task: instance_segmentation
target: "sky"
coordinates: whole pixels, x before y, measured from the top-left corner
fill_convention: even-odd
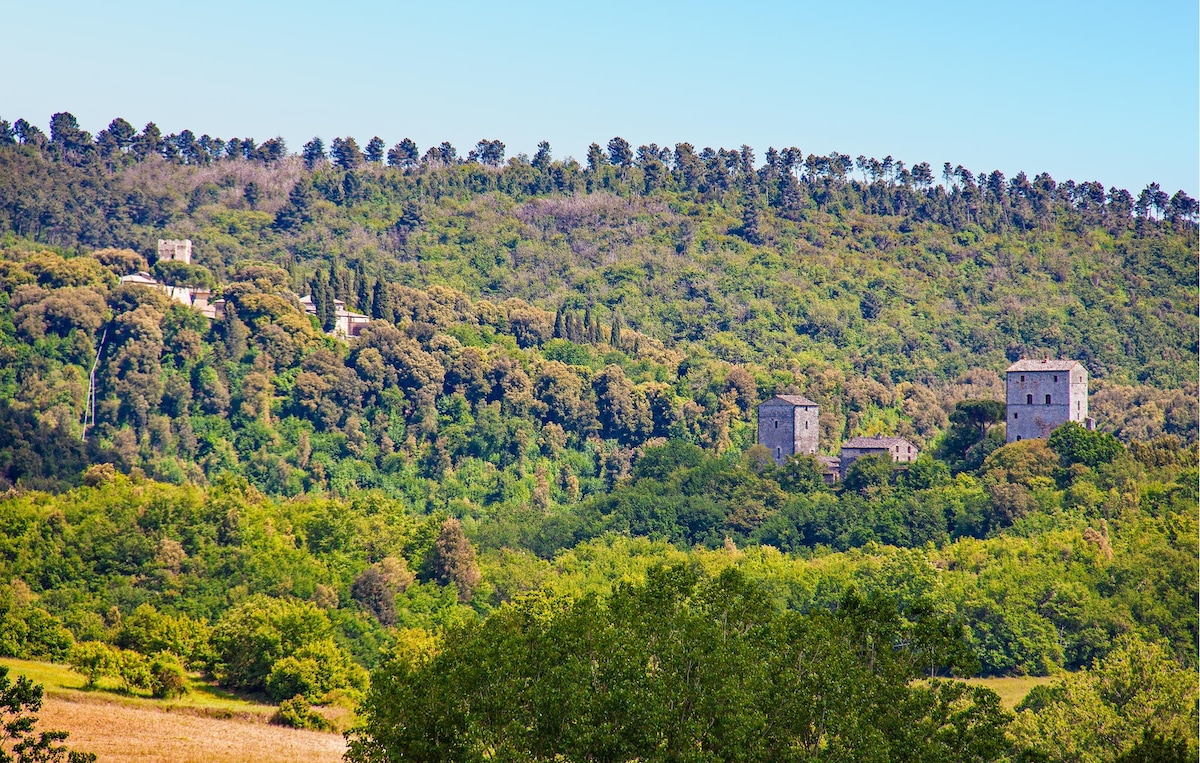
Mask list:
[[[213,0],[198,5],[131,0],[120,5],[62,0],[52,5],[0,0],[6,66],[0,77],[0,119],[24,118],[46,129],[52,112],[70,111],[94,134],[119,115],[139,127],[152,120],[167,134],[185,129],[220,137],[284,137],[293,152],[312,137],[354,136],[362,146],[375,134],[391,145],[408,136],[424,149],[447,139],[464,154],[481,139],[500,139],[511,157],[548,139],[556,157],[585,157],[588,144],[620,136],[637,145],[753,146],[760,161],[769,146],[931,163],[937,176],[944,161],[979,171],[1050,173],[1056,180],[1097,181],[1137,192],[1149,182],[1200,197],[1200,95],[1197,2],[1174,0],[1151,3],[1057,0],[990,2],[672,2],[614,0],[601,4],[549,2],[344,2]]]

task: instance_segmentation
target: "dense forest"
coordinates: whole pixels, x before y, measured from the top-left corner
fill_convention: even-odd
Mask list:
[[[139,131],[120,118],[93,136],[61,112],[45,134],[25,120],[0,121],[0,393],[1,653],[72,661],[86,672],[121,674],[131,691],[170,693],[180,670],[204,670],[227,686],[284,701],[294,724],[318,723],[305,702],[364,703],[351,757],[614,759],[780,760],[891,759],[1138,760],[1196,751],[1194,670],[1197,629],[1197,202],[1151,185],[1137,194],[1103,185],[944,167],[787,149],[723,149],[592,144],[584,163],[554,158],[549,145],[506,160],[503,142],[483,139],[464,158],[447,142],[423,152],[411,141],[312,140],[294,155],[283,142]],[[1013,359],[1046,355],[1079,359],[1089,370],[1096,432],[1069,426],[1044,439],[1004,445],[1003,370]],[[755,405],[776,393],[818,401],[822,453],[859,434],[902,434],[924,451],[911,466],[864,458],[833,486],[810,457],[777,465],[755,442]],[[780,684],[780,666],[820,644],[846,644],[813,656],[813,676],[839,670],[859,694],[800,708],[776,701],[817,684]],[[948,675],[1042,675],[1069,670],[1008,716],[987,693],[942,680]],[[142,271],[169,285],[212,287],[225,312],[213,321],[156,290],[118,280]],[[373,319],[357,339],[329,335],[335,299]],[[1078,705],[1089,692],[1102,698],[1108,742],[1090,742]],[[193,264],[157,260],[158,238],[192,240]],[[1110,686],[1151,671],[1139,695]],[[886,657],[861,651],[864,641],[892,645]],[[546,655],[547,664],[518,664],[516,652]],[[1051,743],[1070,726],[1074,747]]]

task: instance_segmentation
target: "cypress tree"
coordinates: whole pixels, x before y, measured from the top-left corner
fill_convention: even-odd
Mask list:
[[[319,320],[324,323],[326,290],[321,271],[318,269],[309,284],[310,297],[312,301],[315,312]]]
[[[384,320],[390,322],[394,322],[394,315],[389,297],[383,278],[379,278],[375,282],[371,300],[371,317],[375,319]]]
[[[321,317],[324,330],[328,332],[333,331],[336,327],[336,293],[333,286],[333,280],[331,277],[325,284],[325,297],[324,301],[325,311]]]
[[[362,262],[358,261],[355,268],[355,289],[356,301],[355,306],[358,311],[365,311],[369,309],[371,297],[370,291],[363,267]]]

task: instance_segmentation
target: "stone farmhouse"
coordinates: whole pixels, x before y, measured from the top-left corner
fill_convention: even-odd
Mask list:
[[[896,463],[911,463],[918,455],[919,449],[906,439],[899,437],[874,436],[870,437],[856,437],[843,442],[841,446],[839,465],[840,474],[844,477],[850,466],[857,460],[865,456],[878,455],[887,455]]]
[[[1094,429],[1094,420],[1088,417],[1088,372],[1082,364],[1073,360],[1051,360],[1047,357],[1040,360],[1022,359],[1011,365],[1006,371],[1006,438],[1008,443],[1029,439],[1047,438],[1054,429],[1069,421],[1074,421],[1090,429]]]

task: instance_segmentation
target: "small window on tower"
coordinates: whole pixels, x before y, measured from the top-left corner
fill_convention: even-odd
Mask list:
[[[1057,383],[1059,380],[1058,375],[1054,375],[1053,378],[1053,382]]]
[[[809,427],[809,422],[807,421],[805,421],[805,429],[807,430]]]
[[[778,420],[774,421],[774,428],[777,429],[779,424]]]
[[[1017,435],[1016,439],[1017,441],[1021,441],[1022,437],[1019,435]]]
[[[1014,421],[1015,420],[1019,418],[1019,414],[1018,412],[1014,412],[1013,417]]]
[[[1026,376],[1022,375],[1020,377],[1020,382],[1023,383],[1025,382],[1025,377]]]
[[[1031,394],[1027,394],[1027,404],[1032,406],[1033,402],[1032,404],[1033,395]]]
[[[1045,404],[1050,406],[1051,402],[1051,396],[1052,395],[1049,394],[1045,395]]]

